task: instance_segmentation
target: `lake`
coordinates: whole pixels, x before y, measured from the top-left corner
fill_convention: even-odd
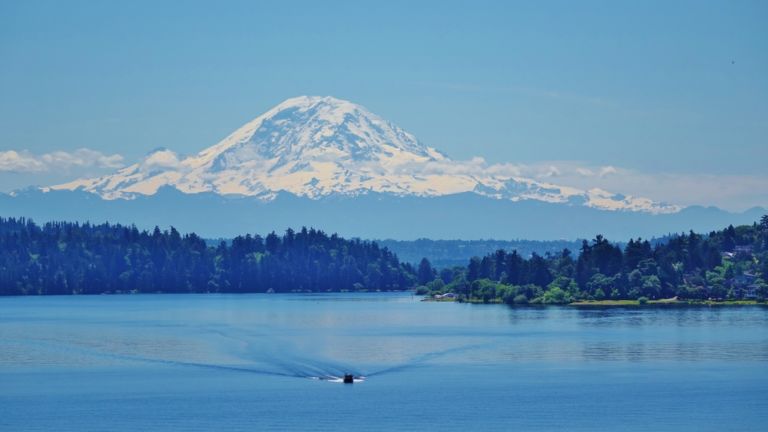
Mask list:
[[[326,430],[761,430],[768,422],[768,309],[759,307],[577,309],[572,307],[510,308],[505,306],[425,302],[407,293],[282,295],[151,295],[36,297],[0,298],[0,431],[274,430]],[[339,383],[334,379],[349,371],[364,379],[352,385]]]

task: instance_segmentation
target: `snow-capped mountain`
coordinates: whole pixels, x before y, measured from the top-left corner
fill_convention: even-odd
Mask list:
[[[93,179],[82,179],[50,188],[56,190],[86,190],[107,199],[130,199],[142,195],[154,195],[161,187],[171,187],[188,194],[208,192],[224,195],[254,196],[264,201],[272,200],[282,191],[313,199],[334,195],[355,196],[373,192],[403,196],[433,197],[469,192],[500,200],[521,201],[532,200],[589,207],[606,210],[626,210],[658,214],[678,212],[680,207],[655,202],[649,199],[616,194],[599,189],[584,190],[546,183],[488,170],[481,164],[451,160],[441,152],[420,142],[411,134],[354,103],[330,97],[301,96],[287,100],[246,124],[218,143],[192,156],[183,157],[166,148],[153,151],[139,162],[121,169],[113,174]]]

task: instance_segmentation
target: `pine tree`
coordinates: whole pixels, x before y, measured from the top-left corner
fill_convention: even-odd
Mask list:
[[[419,264],[418,269],[418,281],[419,285],[425,285],[435,279],[435,272],[427,258],[422,258]]]

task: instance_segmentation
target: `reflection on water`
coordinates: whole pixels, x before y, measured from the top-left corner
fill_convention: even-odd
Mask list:
[[[356,368],[358,372],[373,375],[376,369],[398,369],[409,363],[420,364],[432,361],[452,363],[500,363],[538,361],[729,361],[768,361],[768,312],[762,308],[617,309],[525,308],[423,303],[409,295],[377,294],[334,295],[158,296],[23,298],[0,300],[0,364],[13,367],[55,365],[70,366],[149,361],[179,362],[215,365],[272,367],[298,376]]]
[[[677,424],[678,416],[657,414],[670,406],[697,410],[704,405],[716,408],[698,412],[691,431],[735,424],[727,416],[740,410],[738,424],[759,424],[766,419],[768,380],[763,366],[768,359],[768,310],[763,308],[672,308],[582,309],[566,307],[532,308],[423,302],[408,294],[371,294],[285,295],[162,295],[25,298],[0,298],[0,383],[4,382],[0,405],[13,408],[11,417],[0,416],[0,429],[25,429],[31,416],[23,413],[40,398],[51,398],[50,406],[62,407],[54,416],[68,418],[76,431],[85,425],[77,422],[80,397],[89,397],[93,416],[106,419],[118,418],[111,402],[130,392],[139,401],[161,392],[170,398],[157,406],[135,406],[152,419],[174,410],[191,418],[206,407],[193,400],[202,392],[220,395],[209,404],[224,400],[236,408],[226,420],[220,414],[229,404],[190,424],[183,415],[172,423],[185,430],[208,424],[210,429],[297,428],[334,428],[337,397],[351,408],[346,413],[348,424],[370,428],[366,410],[376,409],[380,429],[410,425],[412,429],[508,429],[513,425],[523,429],[595,429],[595,417],[584,414],[610,408],[627,416],[645,417],[639,405],[655,412],[656,427],[682,429],[689,423]],[[365,385],[355,386],[355,398],[324,389],[322,380],[333,380],[347,373],[366,377]],[[457,405],[459,399],[487,417],[448,421],[423,415]],[[125,418],[125,430],[153,428],[152,424],[133,424],[138,418]],[[271,421],[268,413],[276,410],[303,414]],[[65,389],[86,387],[76,397],[51,384],[61,381]],[[97,424],[91,430],[115,429],[115,423]],[[547,412],[566,411],[561,423]],[[652,425],[645,420],[634,423],[637,429]],[[520,413],[538,412],[541,417],[530,418]],[[52,426],[40,417],[41,430]],[[617,417],[614,427],[627,428]],[[114,389],[120,396],[101,394]]]

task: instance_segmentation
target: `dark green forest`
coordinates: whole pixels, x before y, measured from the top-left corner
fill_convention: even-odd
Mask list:
[[[765,300],[768,295],[768,214],[757,223],[701,234],[691,233],[668,236],[661,243],[635,238],[626,243],[613,243],[599,235],[591,241],[583,241],[579,250],[524,256],[517,251],[500,249],[486,256],[470,258],[468,265],[435,269],[425,257],[416,268],[400,261],[394,253],[374,242],[346,239],[314,229],[288,230],[283,234],[247,235],[212,244],[193,233],[182,235],[176,229],[144,231],[130,225],[53,222],[40,225],[26,219],[0,218],[0,295],[100,294],[105,293],[185,293],[312,292],[402,290],[417,287],[419,293],[433,295],[447,294],[459,301],[518,304],[562,304],[586,300],[652,300],[673,298],[699,300]]]
[[[247,235],[211,247],[196,234],[181,235],[176,229],[141,231],[133,226],[103,224],[99,225],[57,222],[40,226],[27,219],[0,218],[0,295],[35,295],[125,293],[190,293],[217,292],[221,293],[392,290],[403,290],[414,286],[414,271],[409,264],[401,264],[393,253],[373,242],[349,240],[314,229],[288,230],[281,236],[273,232],[264,237]]]
[[[654,245],[647,240],[634,239],[620,247],[599,235],[590,242],[584,240],[577,255],[566,249],[557,254],[533,255],[527,260],[516,251],[499,250],[480,258],[472,258],[467,266],[448,268],[436,271],[427,260],[422,260],[417,270],[421,293],[435,295],[448,294],[459,301],[485,302],[502,302],[510,304],[562,304],[587,300],[637,300],[644,301],[674,298],[688,300],[751,300],[764,301],[768,295],[768,215],[752,225],[733,227],[703,235],[692,232],[668,237]]]

